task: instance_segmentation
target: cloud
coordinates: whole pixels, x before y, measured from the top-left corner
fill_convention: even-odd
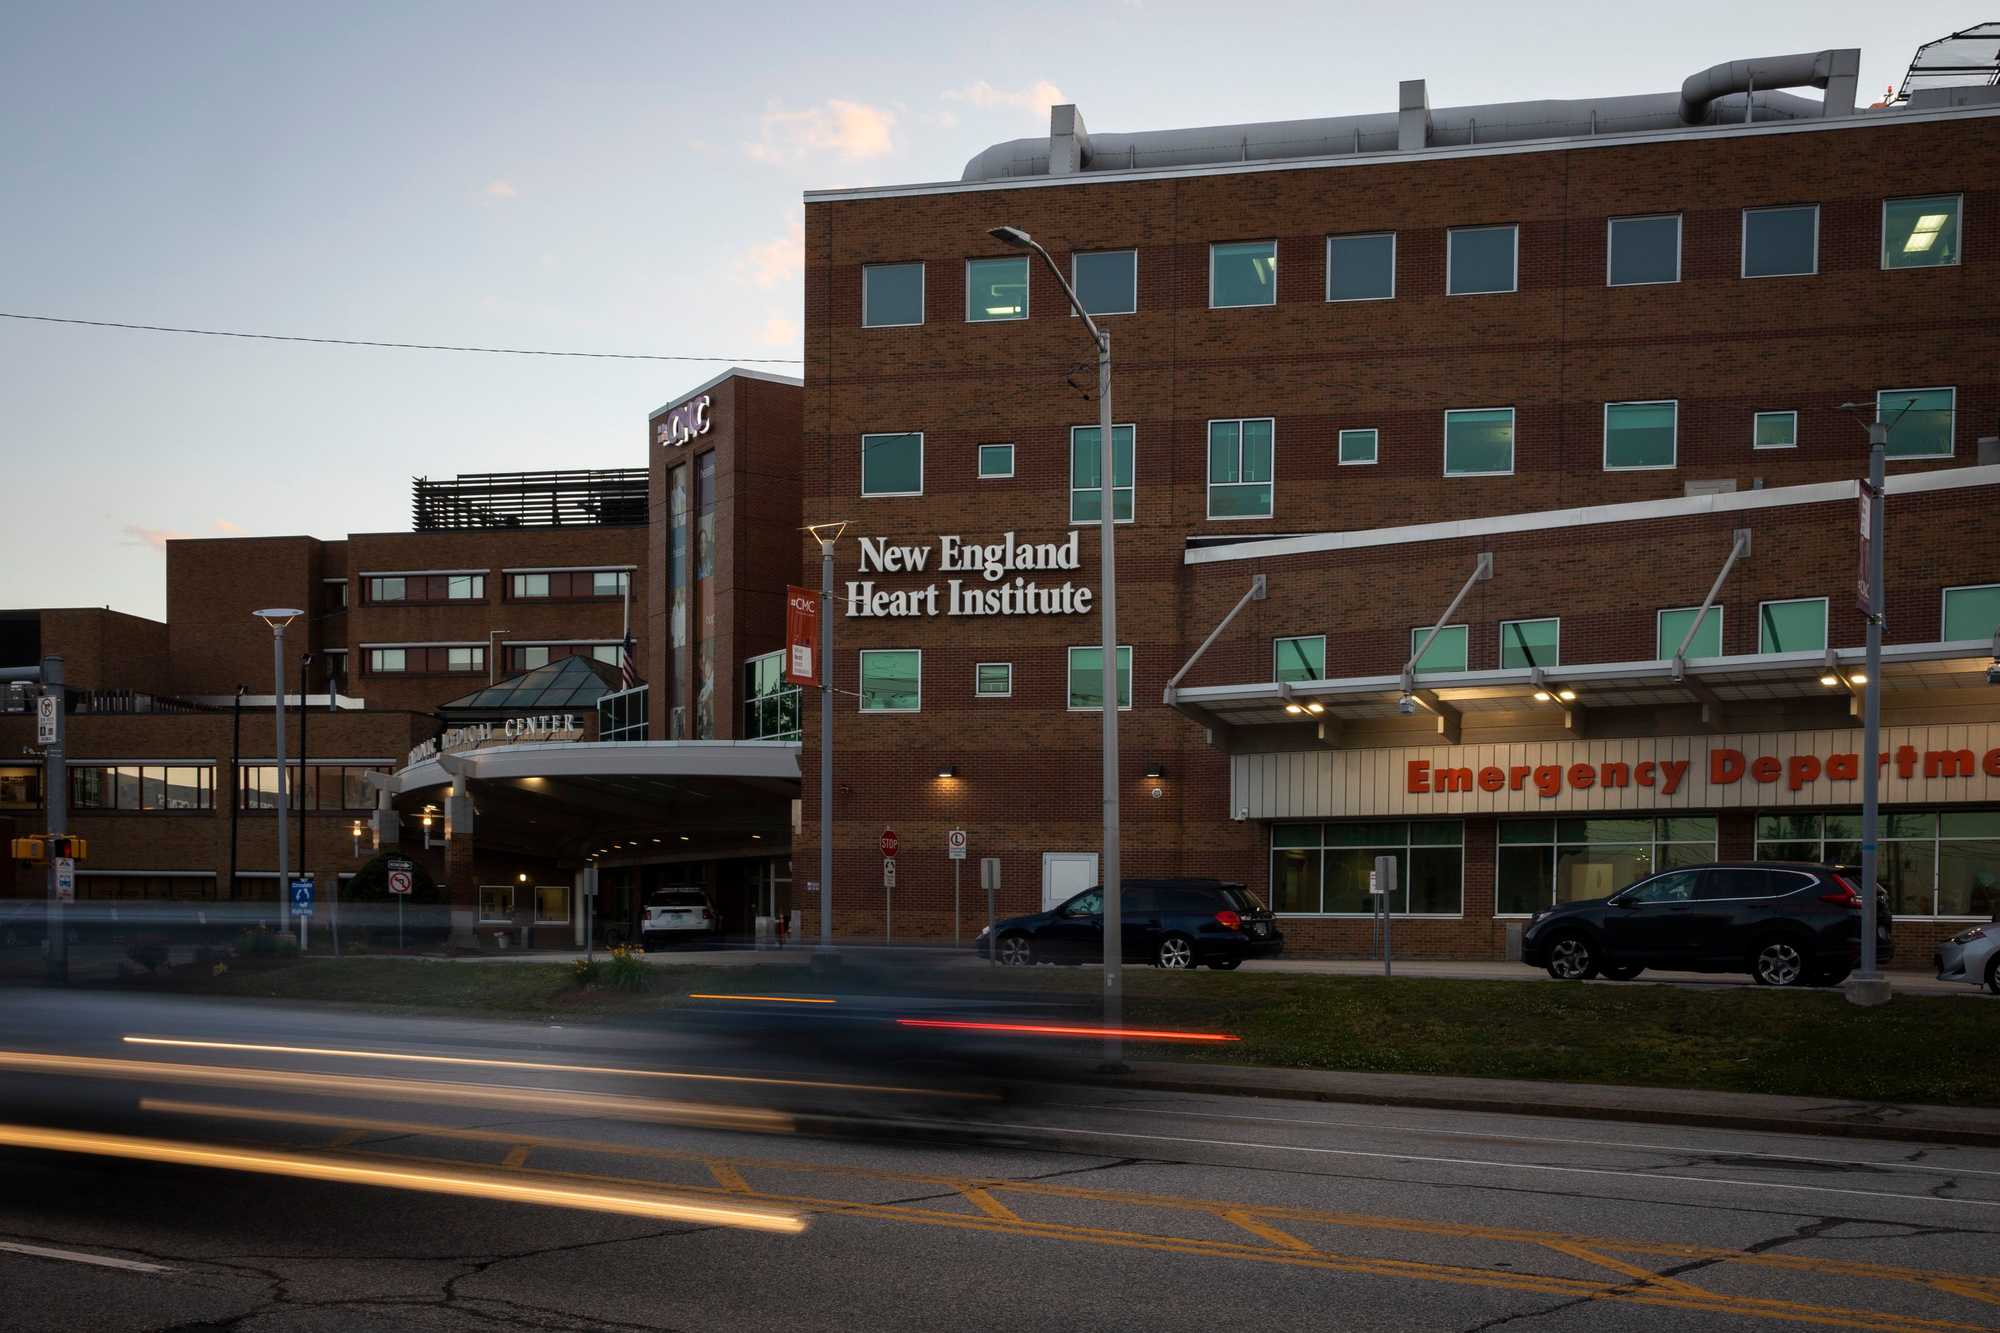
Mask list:
[[[962,88],[946,91],[942,96],[946,101],[964,102],[983,109],[1010,108],[1030,111],[1046,120],[1050,107],[1070,101],[1057,86],[1046,80],[1039,80],[1025,88],[1017,90],[999,89],[983,79]]]
[[[781,317],[772,317],[766,321],[759,335],[760,341],[767,346],[788,346],[794,343],[799,333],[799,328],[795,321]]]
[[[214,530],[219,534],[227,536],[239,536],[245,534],[245,528],[229,520],[222,518],[216,518],[213,524]]]
[[[484,187],[483,193],[490,197],[504,199],[513,199],[518,197],[518,192],[511,182],[503,178],[496,178]]]
[[[774,103],[760,118],[760,139],[745,146],[744,152],[752,160],[775,164],[796,163],[810,154],[830,152],[848,160],[862,160],[885,156],[894,151],[893,133],[897,118],[894,111],[842,99],[831,99],[822,105],[791,112]]]
[[[798,278],[802,274],[804,231],[802,220],[795,218],[788,223],[786,233],[781,237],[753,244],[741,258],[739,266],[756,286],[767,289]]]
[[[124,544],[135,546],[149,546],[156,550],[164,551],[164,546],[168,541],[187,539],[190,534],[175,530],[154,529],[135,524],[127,524],[121,530],[127,539]]]

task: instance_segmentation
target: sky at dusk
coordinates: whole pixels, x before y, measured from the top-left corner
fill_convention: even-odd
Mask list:
[[[1862,47],[1862,101],[1898,82],[1916,46],[1985,16],[1947,4],[1693,3],[1640,9],[1599,4],[1201,5],[1142,0],[1006,5],[337,4],[29,4],[0,6],[0,311],[326,337],[712,356],[712,364],[593,361],[315,346],[0,321],[0,452],[11,494],[0,527],[0,607],[105,605],[154,618],[163,615],[165,538],[407,529],[412,475],[644,464],[646,413],[730,363],[800,356],[802,190],[957,178],[968,158],[997,140],[1047,133],[1049,104],[1076,101],[1093,131],[1129,130],[1394,110],[1398,79],[1426,77],[1433,106],[1669,90],[1716,61],[1838,46]]]

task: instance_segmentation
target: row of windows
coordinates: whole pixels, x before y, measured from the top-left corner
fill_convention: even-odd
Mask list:
[[[517,573],[507,576],[507,600],[518,601],[554,599],[579,600],[611,600],[621,598],[629,591],[630,571],[580,569]],[[364,581],[369,604],[417,604],[451,602],[484,602],[487,597],[487,576],[483,573],[369,575]],[[337,586],[340,607],[346,606],[345,581],[328,580],[329,594]]]
[[[213,810],[215,770],[212,766],[73,765],[69,767],[70,809],[79,812],[120,811],[147,812]]]
[[[385,773],[392,770],[376,766],[330,765],[315,764],[303,766],[290,762],[287,766],[287,806],[288,810],[327,811],[362,811],[375,809],[375,795],[369,791],[364,775],[369,772]],[[277,802],[277,770],[275,765],[243,765],[239,767],[237,806],[246,811],[275,810]]]
[[[1375,910],[1367,888],[1377,855],[1397,857],[1397,882],[1391,890],[1391,911],[1414,916],[1461,916],[1465,908],[1462,821],[1357,821],[1272,825],[1270,885],[1273,911],[1290,915],[1371,916]],[[1711,814],[1658,816],[1500,820],[1494,872],[1494,916],[1521,917],[1557,904],[1608,895],[1652,874],[1717,860],[1717,818]],[[1988,919],[2000,906],[2000,811],[1945,811],[1894,812],[1884,815],[1879,877],[1896,916]],[[1860,855],[1858,814],[1776,814],[1756,817],[1756,859],[1858,864]],[[1716,885],[1717,894],[1755,896],[1743,882]]]
[[[1207,518],[1270,518],[1275,510],[1275,417],[1209,420],[1207,448]],[[1672,469],[1678,466],[1678,399],[1605,402],[1602,420],[1602,468],[1607,471]],[[1956,386],[1878,389],[1875,411],[1888,425],[1887,457],[1899,459],[1944,458],[1955,453]],[[1516,470],[1515,407],[1453,408],[1443,412],[1442,472],[1446,477],[1505,476]],[[861,438],[861,496],[871,498],[914,497],[924,495],[924,432],[865,433]],[[1102,484],[1098,426],[1071,427],[1070,522],[1097,522]],[[1135,489],[1135,426],[1113,425],[1115,518],[1131,521]],[[1799,446],[1797,409],[1753,411],[1746,430],[1752,447],[1761,450]],[[1343,466],[1380,463],[1380,427],[1341,427],[1337,434],[1337,462]],[[1011,479],[1017,475],[1014,443],[978,444],[976,474],[980,480]]]
[[[517,912],[530,914],[533,924],[559,925],[569,923],[569,886],[564,884],[511,885],[482,885],[479,890],[479,922],[514,924]]]
[[[859,652],[860,711],[866,713],[913,713],[921,710],[922,651],[918,649],[878,649]],[[1067,648],[1067,708],[1073,711],[1097,710],[1103,707],[1103,651],[1099,646],[1076,646]],[[988,699],[1012,697],[1014,670],[1011,662],[983,662],[974,666],[973,697]],[[1118,707],[1123,710],[1132,708],[1132,648],[1122,644],[1117,651]]]
[[[69,765],[70,808],[80,813],[115,812],[194,812],[215,810],[217,772],[214,764],[85,764]],[[361,775],[369,771],[388,772],[377,766],[309,765],[288,764],[288,807],[297,810],[372,810],[376,804]],[[276,766],[247,764],[238,766],[237,801],[243,810],[276,809]],[[17,766],[0,773],[0,797],[7,809],[39,808],[44,787],[40,770]]]
[[[621,663],[620,645],[616,643],[602,643],[579,642],[566,644],[507,644],[507,663],[510,673],[536,669],[572,656],[586,656],[596,661],[616,667]]]
[[[1742,209],[1739,236],[1739,275],[1745,279],[1812,275],[1818,272],[1820,220],[1817,204]],[[1883,270],[1958,265],[1962,195],[1885,199],[1881,211],[1880,262]],[[1679,283],[1682,275],[1683,216],[1673,213],[1607,219],[1605,285],[1612,287]],[[1455,296],[1509,293],[1519,289],[1519,224],[1448,228],[1446,236],[1446,294]],[[1396,294],[1397,232],[1385,231],[1327,237],[1325,301],[1333,302],[1393,300]],[[1210,309],[1276,305],[1278,242],[1270,240],[1211,243],[1208,288]],[[965,319],[969,323],[1028,319],[1030,257],[1021,255],[965,260]],[[916,261],[862,267],[862,322],[865,327],[908,327],[925,323],[925,263]],[[1093,317],[1137,312],[1137,250],[1123,249],[1072,254],[1070,279],[1079,301]]]
[[[783,677],[783,652],[773,652],[748,659],[743,667],[743,715],[742,738],[756,740],[802,740],[801,687],[786,683]]]

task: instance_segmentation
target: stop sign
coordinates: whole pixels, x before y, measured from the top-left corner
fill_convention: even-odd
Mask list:
[[[881,835],[880,844],[881,853],[886,858],[893,858],[897,855],[898,841],[897,836],[893,830],[885,829]]]

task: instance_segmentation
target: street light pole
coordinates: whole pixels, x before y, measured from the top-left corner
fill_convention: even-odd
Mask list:
[[[833,841],[833,722],[834,666],[832,647],[834,547],[846,524],[816,524],[807,529],[819,544],[822,555],[822,595],[820,621],[821,634],[819,672],[822,705],[820,731],[820,868],[819,891],[820,936],[817,953],[832,954]]]
[[[1122,1043],[1116,1033],[1122,1025],[1122,884],[1120,858],[1120,809],[1115,558],[1115,452],[1112,421],[1111,344],[1108,332],[1098,326],[1051,255],[1024,230],[1003,225],[988,232],[1001,242],[1038,253],[1095,344],[1098,361],[1100,584],[1098,601],[1102,634],[1102,831],[1101,877],[1104,1061],[1108,1068],[1122,1068]]]
[[[273,637],[274,691],[274,743],[276,778],[276,797],[278,928],[283,931],[289,895],[286,881],[289,852],[287,807],[285,716],[286,710],[283,641],[285,627],[303,612],[290,608],[269,608],[253,613],[271,628]]]
[[[1881,645],[1885,617],[1884,576],[1884,498],[1888,425],[1881,419],[1879,409],[1867,426],[1870,450],[1865,499],[1866,581],[1865,596],[1860,599],[1866,620],[1866,676],[1864,698],[1861,923],[1859,966],[1845,993],[1851,1002],[1861,1005],[1880,1005],[1890,999],[1890,985],[1880,972],[1877,942],[1878,921],[1879,827],[1881,664]],[[1855,410],[1856,404],[1843,404],[1844,410]]]

